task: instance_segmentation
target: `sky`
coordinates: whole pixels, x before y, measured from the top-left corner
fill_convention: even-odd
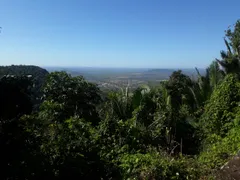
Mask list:
[[[106,67],[151,68],[192,68],[196,67],[203,68],[207,67],[214,59],[219,57],[220,51],[225,49],[223,39],[225,30],[236,22],[240,16],[239,10],[240,4],[240,0],[129,0],[0,0],[0,26],[2,27],[0,35],[0,65],[22,64],[44,66]]]

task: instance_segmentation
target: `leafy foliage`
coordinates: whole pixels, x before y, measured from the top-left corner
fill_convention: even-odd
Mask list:
[[[95,124],[99,122],[98,117],[96,110],[96,105],[101,102],[101,98],[99,93],[99,89],[93,84],[86,82],[83,77],[72,77],[68,74],[64,72],[54,72],[49,75],[45,84],[43,88],[44,98],[45,101],[43,103],[42,110],[50,111],[58,116],[58,121],[64,120],[72,116],[77,116],[77,117],[86,119],[90,121]],[[55,109],[51,109],[52,106]]]
[[[240,94],[239,90],[240,86],[239,82],[236,76],[232,75],[227,75],[224,80],[219,86],[217,89],[215,89],[210,99],[208,104],[206,104],[204,113],[203,114],[201,121],[202,121],[203,127],[207,132],[207,133],[220,135],[223,136],[233,127],[235,115],[235,110],[238,105],[240,101]]]
[[[149,152],[151,153],[143,154],[138,153],[134,154],[126,154],[122,156],[121,161],[120,167],[124,173],[123,177],[125,178],[123,179],[154,179],[158,180],[177,179],[197,179],[201,176],[197,170],[199,166],[194,159],[180,158],[178,159],[170,158],[163,153],[155,152]]]

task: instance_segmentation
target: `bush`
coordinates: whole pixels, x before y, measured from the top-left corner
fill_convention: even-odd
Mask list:
[[[199,179],[200,175],[200,169],[198,164],[196,160],[191,158],[184,158],[180,156],[179,158],[172,158],[166,154],[157,152],[151,152],[144,154],[139,153],[133,154],[124,154],[120,159],[121,164],[120,165],[121,171],[124,179],[152,179],[156,180],[177,179]]]
[[[234,124],[234,120],[236,113],[236,108],[238,105],[240,101],[240,85],[238,79],[236,75],[227,75],[224,80],[214,91],[210,98],[209,102],[204,108],[204,113],[201,118],[201,122],[203,131],[208,135],[213,134],[219,135],[222,137],[224,137],[228,131],[232,128]]]
[[[203,168],[207,171],[204,172],[207,174],[213,173],[216,171],[223,165],[230,160],[232,156],[233,156],[239,151],[240,147],[240,126],[238,126],[229,131],[229,132],[226,137],[222,139],[220,136],[214,135],[208,138],[208,141],[211,142],[210,139],[214,142],[213,144],[209,145],[205,149],[200,155],[198,159],[200,164],[202,164]]]

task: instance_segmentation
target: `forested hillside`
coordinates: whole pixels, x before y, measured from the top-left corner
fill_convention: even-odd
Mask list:
[[[109,91],[106,98],[96,85],[87,81],[81,76],[74,77],[64,72],[52,72],[48,74],[45,70],[31,66],[24,66],[20,67],[14,66],[0,68],[1,75],[15,75],[13,76],[2,76],[0,80],[0,142],[1,170],[0,179],[120,179],[145,179],[151,180],[188,179],[192,180],[199,179],[227,179],[226,175],[231,179],[231,173],[223,174],[221,167],[233,157],[240,149],[240,20],[234,26],[227,30],[225,40],[226,50],[221,51],[221,59],[217,59],[211,63],[204,74],[199,73],[197,69],[198,77],[194,80],[180,71],[173,72],[167,81],[161,82],[157,87],[153,88],[142,86],[133,91],[126,88],[118,92]],[[32,97],[42,97],[40,102],[32,101]],[[39,87],[34,91],[35,81]],[[33,108],[39,103],[41,103],[39,108]],[[33,75],[31,79],[28,75]]]
[[[43,94],[42,95],[41,89],[43,85],[48,74],[49,74],[48,71],[42,68],[36,66],[24,65],[13,65],[9,66],[0,66],[0,78],[4,76],[14,76],[23,77],[23,76],[27,77],[31,80],[31,84],[33,85],[30,86],[31,90],[31,96],[32,102],[34,106],[34,109],[37,109],[41,102],[41,98]]]

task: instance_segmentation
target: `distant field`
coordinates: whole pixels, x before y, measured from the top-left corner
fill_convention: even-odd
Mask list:
[[[88,81],[96,83],[101,87],[104,88],[112,88],[121,87],[129,85],[134,88],[142,84],[149,84],[153,85],[158,83],[163,80],[167,80],[172,73],[174,71],[179,69],[152,69],[122,68],[93,68],[71,67],[43,67],[46,69],[50,72],[55,71],[65,71],[74,76],[78,76],[80,75],[86,78]],[[193,78],[196,77],[196,73],[195,69],[182,69],[183,73]],[[204,74],[204,71],[201,69],[199,69],[200,73]]]

